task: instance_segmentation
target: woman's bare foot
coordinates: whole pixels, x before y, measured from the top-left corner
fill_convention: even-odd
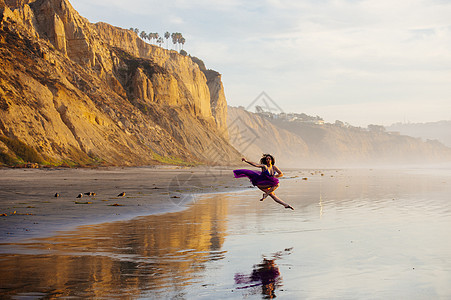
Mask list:
[[[260,200],[261,201],[265,200],[268,196],[267,192],[266,194],[265,192]]]
[[[284,207],[287,208],[294,210],[294,208],[290,205],[288,204]]]

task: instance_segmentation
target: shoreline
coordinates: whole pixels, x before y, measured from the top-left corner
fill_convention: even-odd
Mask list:
[[[60,231],[73,230],[80,226],[131,220],[138,217],[180,212],[187,209],[199,197],[210,194],[244,192],[254,187],[246,180],[236,180],[231,173],[235,167],[204,167],[150,166],[148,167],[110,167],[98,169],[84,168],[34,169],[0,168],[0,245],[19,243],[31,239],[51,236]],[[320,174],[319,169],[309,169],[287,169],[283,180],[300,179],[301,170],[306,177],[311,177],[311,173]],[[95,196],[76,197],[79,193],[96,192]],[[388,171],[383,168],[364,169],[372,171]],[[429,169],[415,169],[421,174]],[[325,172],[332,170],[343,170],[345,169],[321,169]],[[439,175],[436,170],[427,175]],[[411,172],[411,168],[397,170]],[[125,192],[125,196],[118,197],[121,192]],[[347,168],[349,171],[362,169]],[[54,197],[55,193],[59,193],[60,197]]]
[[[246,188],[250,185],[246,179],[231,180],[228,170],[210,186],[204,181],[203,190],[190,190],[188,185],[182,190],[196,198],[194,204],[177,197],[188,208],[178,212],[134,218],[130,220],[75,227],[68,231],[57,232],[49,237],[30,239],[16,243],[4,243],[0,246],[3,289],[3,295],[14,297],[60,297],[91,298],[95,297],[176,298],[182,295],[186,298],[257,298],[267,290],[283,298],[334,298],[345,299],[372,294],[395,298],[401,295],[426,295],[430,298],[450,295],[448,264],[451,247],[448,241],[451,214],[449,198],[451,194],[451,171],[447,175],[429,170],[369,169],[284,169],[285,175],[277,194],[295,207],[296,211],[288,211],[271,200],[259,201],[260,190]],[[169,196],[143,189],[141,184],[154,185],[150,178],[166,181],[177,175],[195,175],[186,178],[192,183],[198,178],[210,178],[202,170],[166,171],[127,169],[100,173],[105,182],[114,182],[109,186],[120,187],[130,184],[130,196],[134,188],[143,193],[142,197],[123,199],[132,202],[144,198],[158,206],[156,196],[165,197],[165,205]],[[248,281],[237,281],[263,270],[262,263],[272,260],[281,277],[279,284],[268,289],[249,287]],[[74,172],[73,184],[78,185],[81,181],[74,180],[81,174],[84,181],[94,180],[99,172]],[[73,206],[87,213],[89,205]],[[124,173],[129,180],[123,185],[119,184]],[[69,175],[62,172],[51,172],[55,177]],[[239,189],[235,189],[229,182],[237,182]],[[139,181],[137,173],[148,179]],[[36,172],[35,176],[42,177],[43,172]],[[99,215],[106,214],[106,210],[99,210]],[[325,289],[323,282],[330,282]],[[110,207],[123,210],[125,207]]]
[[[0,228],[0,244],[18,243],[31,239],[50,236],[60,231],[73,230],[80,226],[130,220],[138,217],[178,212],[186,209],[200,195],[244,190],[251,184],[237,180],[231,176],[233,167],[178,167],[172,166],[152,167],[111,167],[99,169],[30,169],[26,168],[0,169]],[[95,196],[84,195],[93,192]],[[80,194],[84,194],[81,198],[76,198]],[[126,192],[122,197],[117,195]],[[55,193],[59,193],[59,197],[55,197]]]

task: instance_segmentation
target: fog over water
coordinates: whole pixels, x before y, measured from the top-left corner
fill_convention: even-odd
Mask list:
[[[451,120],[447,120],[449,121],[444,121],[424,123],[397,123],[387,127],[387,130],[400,132],[402,134],[421,138],[424,140],[437,140],[449,147],[451,147]]]

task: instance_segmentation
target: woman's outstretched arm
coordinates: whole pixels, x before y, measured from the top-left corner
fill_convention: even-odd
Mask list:
[[[259,168],[265,167],[265,165],[259,164],[249,161],[248,161],[244,158],[242,158],[242,161],[247,163],[255,167],[261,167]]]

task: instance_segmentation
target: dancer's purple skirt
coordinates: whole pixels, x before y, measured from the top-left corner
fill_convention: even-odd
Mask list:
[[[235,178],[237,178],[248,177],[253,185],[256,186],[276,186],[279,182],[278,178],[275,177],[267,174],[266,172],[262,172],[254,171],[246,169],[239,169],[233,171]]]

